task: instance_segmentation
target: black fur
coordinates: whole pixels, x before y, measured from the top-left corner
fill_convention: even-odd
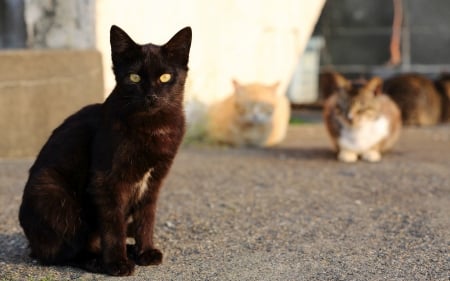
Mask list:
[[[65,120],[52,134],[40,152],[31,170],[25,187],[19,215],[19,219],[31,247],[31,256],[46,264],[69,265],[78,266],[94,272],[100,272],[112,275],[129,275],[133,273],[135,263],[139,265],[159,264],[162,260],[162,253],[153,245],[153,232],[157,199],[160,187],[170,168],[185,131],[185,121],[182,107],[184,87],[192,33],[190,27],[180,30],[167,44],[160,46],[150,44],[138,45],[120,28],[112,26],[110,31],[113,67],[117,85],[104,103],[87,106]],[[136,240],[135,246],[126,245],[127,233]],[[159,77],[166,73],[171,75],[170,81],[162,82]],[[132,81],[129,74],[139,74],[140,82]],[[140,189],[145,178],[147,188]]]

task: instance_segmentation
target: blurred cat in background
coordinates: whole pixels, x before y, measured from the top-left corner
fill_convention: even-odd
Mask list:
[[[444,122],[450,122],[450,73],[443,73],[435,82],[435,86],[439,93],[441,98],[441,121]]]
[[[290,104],[287,98],[283,95],[277,95],[278,82],[272,85],[264,85],[256,83],[243,85],[233,79],[234,93],[225,99],[211,106],[208,116],[207,132],[209,139],[215,142],[236,146],[258,146],[262,147],[273,146],[280,142],[285,138],[290,116]]]
[[[334,77],[335,89],[330,97],[325,101],[323,115],[325,124],[337,153],[338,160],[345,162],[356,162],[360,156],[363,160],[371,162],[376,162],[381,160],[381,153],[392,147],[397,140],[399,136],[402,124],[400,111],[396,105],[389,97],[382,93],[382,79],[375,77],[368,81],[349,81],[339,74],[335,73]]]
[[[433,82],[433,81],[422,75],[414,73],[407,73],[398,75],[386,80],[384,86],[384,92],[392,98],[400,108],[402,116],[403,124],[408,125],[416,125],[421,126],[434,125],[440,122],[443,110],[442,105],[442,99]]]

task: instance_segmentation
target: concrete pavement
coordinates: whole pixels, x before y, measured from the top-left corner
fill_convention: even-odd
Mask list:
[[[344,164],[335,160],[322,124],[290,126],[287,139],[278,147],[269,149],[234,149],[201,145],[189,145],[182,148],[164,185],[159,202],[155,241],[165,255],[162,266],[137,267],[134,277],[118,278],[92,274],[68,267],[42,267],[27,256],[26,242],[17,220],[17,212],[31,159],[0,160],[0,280],[260,280],[449,280],[450,215],[450,125],[422,128],[406,128],[393,152],[385,156],[381,163],[373,164],[366,163]]]

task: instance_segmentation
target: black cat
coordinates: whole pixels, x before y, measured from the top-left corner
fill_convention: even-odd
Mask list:
[[[110,33],[113,67],[117,85],[103,104],[89,105],[65,120],[52,134],[40,152],[30,172],[24,191],[19,217],[20,223],[29,241],[31,256],[46,264],[70,265],[82,267],[90,271],[118,275],[132,275],[135,264],[142,265],[158,264],[162,262],[162,253],[154,247],[153,237],[156,203],[160,187],[169,170],[185,132],[185,119],[182,105],[192,33],[189,27],[182,29],[161,47],[153,44],[138,45],[120,28],[112,25]],[[126,246],[126,237],[135,238],[135,244]]]

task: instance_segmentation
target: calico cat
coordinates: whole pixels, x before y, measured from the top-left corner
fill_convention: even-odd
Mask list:
[[[207,134],[212,141],[226,144],[234,146],[259,146],[263,147],[272,146],[280,142],[285,138],[290,116],[290,104],[287,98],[282,95],[277,95],[278,82],[272,85],[252,84],[242,85],[236,81],[232,81],[235,89],[234,93],[224,100],[215,104],[210,107],[207,129]]]
[[[116,86],[104,103],[89,105],[68,118],[54,131],[31,167],[25,188],[19,214],[20,223],[29,241],[32,256],[44,264],[68,265],[79,266],[90,271],[119,276],[132,274],[136,263],[143,266],[162,263],[162,253],[154,247],[153,238],[156,204],[160,187],[170,168],[185,132],[185,119],[182,107],[184,87],[188,69],[188,61],[192,33],[189,26],[181,30],[162,46],[152,44],[138,45],[119,27],[111,26],[110,39]],[[136,244],[126,246],[127,236],[134,238]]]
[[[382,93],[382,80],[376,76],[367,82],[352,82],[347,80],[339,74],[335,74],[336,88],[335,93],[325,101],[323,115],[325,124],[334,146],[338,153],[338,160],[345,162],[356,162],[359,156],[364,160],[371,162],[376,162],[381,160],[381,153],[392,147],[398,138],[401,130],[401,118],[400,111],[396,105],[389,97]]]
[[[439,78],[435,81],[435,86],[441,98],[441,122],[450,122],[450,73],[442,73]]]
[[[398,105],[401,111],[403,124],[408,125],[416,125],[420,126],[433,125],[439,123],[441,119],[441,114],[442,110],[441,105],[441,98],[433,83],[434,82],[423,75],[412,73],[398,75],[386,80],[384,86],[385,93],[391,97]]]

